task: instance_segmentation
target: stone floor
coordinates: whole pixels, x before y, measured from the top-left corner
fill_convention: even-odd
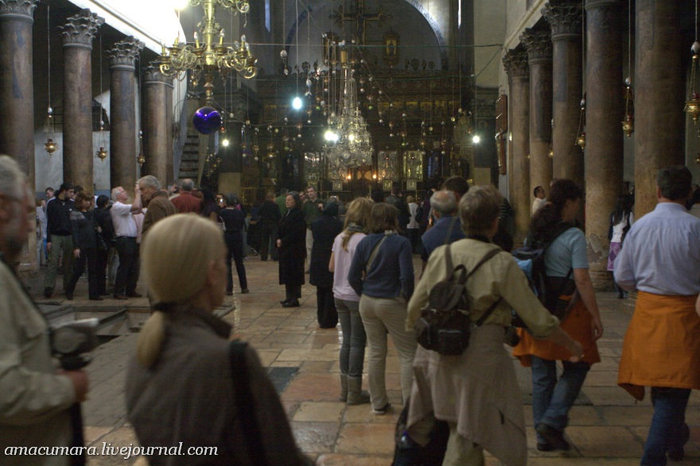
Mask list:
[[[300,448],[322,465],[390,465],[393,452],[393,433],[400,405],[399,369],[395,351],[391,347],[387,367],[387,385],[394,412],[381,416],[371,414],[369,405],[348,407],[337,401],[339,386],[338,348],[341,337],[340,329],[320,330],[316,321],[315,287],[304,285],[300,308],[283,309],[279,304],[284,289],[277,284],[277,262],[260,262],[256,256],[245,260],[251,294],[233,296],[235,310],[223,317],[235,327],[235,335],[248,341],[256,348],[264,365],[270,368],[288,368],[277,375],[294,374],[280,395]],[[535,449],[529,395],[529,373],[514,361],[522,389],[528,433],[529,464],[536,466],[563,465],[589,466],[598,465],[638,465],[652,412],[649,400],[637,403],[616,385],[616,374],[624,334],[633,309],[632,299],[618,301],[612,293],[597,293],[606,332],[598,344],[604,361],[593,366],[573,411],[567,433],[573,447],[569,453],[540,453]],[[90,398],[83,406],[86,442],[98,446],[107,443],[117,447],[138,444],[124,413],[123,390],[126,362],[134,347],[136,334],[129,334],[109,341],[96,350],[93,363],[88,367],[91,384]],[[694,391],[687,413],[687,421],[691,428],[691,439],[686,447],[685,462],[672,464],[700,465],[700,393]],[[73,302],[77,306],[146,306],[145,297],[121,303],[109,299],[99,303],[88,301],[85,281],[81,280]],[[142,457],[125,459],[115,456],[96,456],[88,458],[91,465],[146,464]],[[491,457],[487,457],[487,465],[499,464]],[[63,301],[63,297],[57,294],[53,301]],[[41,287],[31,287],[37,295]]]

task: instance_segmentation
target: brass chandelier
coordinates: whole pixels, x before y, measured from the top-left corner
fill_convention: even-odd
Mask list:
[[[169,77],[173,77],[183,72],[191,72],[191,83],[196,86],[203,76],[207,101],[213,101],[213,73],[218,71],[224,78],[232,69],[241,74],[244,78],[249,79],[253,78],[257,72],[256,64],[258,60],[252,54],[244,34],[239,41],[235,41],[232,47],[224,44],[225,35],[224,30],[216,21],[215,10],[217,5],[231,9],[234,14],[246,14],[249,10],[248,0],[189,0],[189,6],[202,6],[205,16],[197,26],[199,33],[194,32],[194,43],[180,42],[178,37],[172,46],[167,47],[163,44],[159,64],[160,72]]]

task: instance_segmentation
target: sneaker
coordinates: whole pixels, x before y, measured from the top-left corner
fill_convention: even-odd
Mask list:
[[[391,407],[390,403],[387,402],[383,407],[379,408],[372,408],[372,413],[376,415],[385,415],[389,411]]]
[[[545,441],[554,450],[563,450],[565,451],[570,449],[570,444],[565,440],[563,436],[563,432],[556,429],[544,423],[541,423],[536,426],[536,431]]]
[[[282,307],[287,308],[295,307],[299,307],[300,305],[299,301],[296,299],[288,301],[287,301],[282,304]]]

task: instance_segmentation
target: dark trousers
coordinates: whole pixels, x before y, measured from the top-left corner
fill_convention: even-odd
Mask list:
[[[109,254],[109,250],[102,250],[98,248],[96,251],[96,265],[95,274],[97,282],[98,290],[99,295],[106,295],[106,273],[108,261]]]
[[[646,466],[663,466],[667,464],[666,453],[681,450],[688,439],[688,427],[685,422],[685,413],[691,390],[676,388],[652,387],[651,392],[652,403],[654,407],[654,413],[645,444],[641,465]]]
[[[286,300],[290,301],[301,298],[301,285],[293,285],[285,284]]]
[[[232,267],[231,260],[235,261],[236,269],[239,279],[241,289],[247,289],[247,283],[246,272],[244,264],[243,245],[242,232],[225,232],[225,238],[228,252],[227,255],[227,291],[233,291],[233,286]]]
[[[278,252],[276,246],[270,243],[275,241],[277,237],[277,225],[273,224],[269,224],[261,223],[260,240],[260,255],[262,260],[267,260],[269,252],[273,260],[278,260]]]
[[[114,295],[129,295],[134,293],[138,281],[139,271],[139,248],[135,237],[116,237],[116,248],[119,255],[119,265],[115,281]]]
[[[80,256],[74,260],[74,264],[72,277],[65,291],[68,294],[73,294],[78,280],[85,270],[87,265],[88,281],[88,285],[89,297],[93,299],[99,297],[99,291],[98,278],[96,273],[97,259],[97,250],[94,248],[88,248],[84,249],[80,249]]]
[[[332,285],[328,287],[317,287],[317,317],[320,328],[335,328],[338,322],[338,314],[336,309],[332,289]]]

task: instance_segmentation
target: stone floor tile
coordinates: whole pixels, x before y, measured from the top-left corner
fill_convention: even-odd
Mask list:
[[[333,422],[340,423],[341,418],[346,406],[344,402],[336,401],[338,402],[304,402],[300,405],[293,418],[294,421],[329,422]]]
[[[625,427],[607,426],[571,426],[566,429],[566,433],[574,446],[584,457],[588,458],[605,457],[614,451],[616,457],[629,457],[640,458],[642,453],[642,445],[629,429]]]
[[[291,425],[297,444],[302,451],[313,453],[325,453],[332,452],[337,439],[340,426],[337,422],[300,422],[292,421]]]
[[[636,406],[600,406],[598,409],[606,424],[612,426],[649,426],[653,413],[653,409],[651,405],[644,405],[640,404]]]
[[[360,453],[393,455],[394,449],[394,424],[382,423],[377,424],[351,423],[347,423],[342,427],[335,452],[341,453],[360,454]]]
[[[285,391],[282,395],[282,399],[290,401],[336,401],[340,390],[340,383],[337,375],[333,374],[303,373],[299,373],[291,382]]]
[[[385,455],[362,455],[340,454],[323,454],[318,457],[317,462],[317,466],[386,466],[390,464],[393,456]]]

